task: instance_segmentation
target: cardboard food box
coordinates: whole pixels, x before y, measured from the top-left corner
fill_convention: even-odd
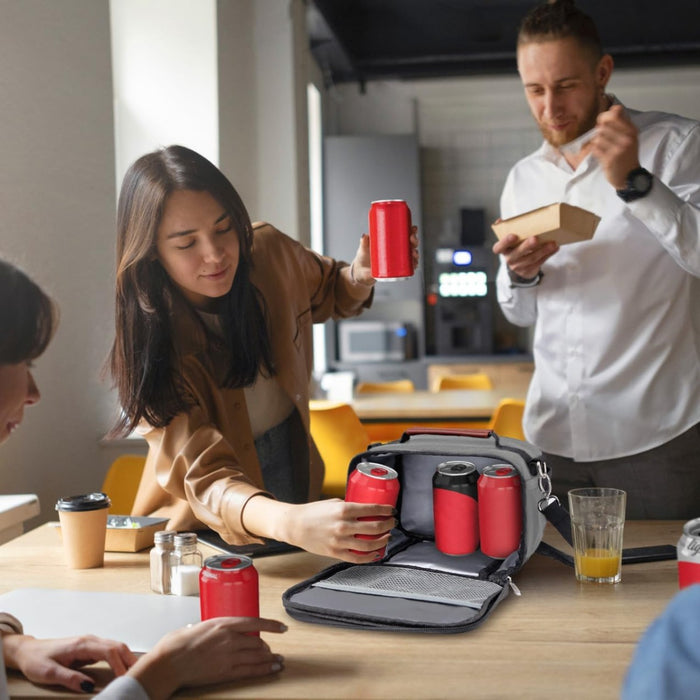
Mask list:
[[[108,514],[105,543],[105,551],[116,552],[136,552],[154,545],[154,532],[165,529],[168,519],[151,517],[116,515]],[[52,522],[51,524],[56,530],[59,536],[62,537],[60,522]]]
[[[165,528],[168,521],[166,518],[145,517],[114,515],[109,514],[108,518],[105,545],[105,551],[120,552],[136,552],[154,545],[154,533]]]
[[[515,233],[522,240],[537,235],[543,242],[552,240],[561,245],[588,240],[592,238],[600,220],[596,214],[582,208],[565,203],[554,203],[496,223],[492,224],[492,228],[496,235],[500,239],[511,233]]]

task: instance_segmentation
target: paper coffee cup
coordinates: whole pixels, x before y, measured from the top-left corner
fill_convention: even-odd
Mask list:
[[[61,526],[63,545],[68,568],[79,569],[103,567],[108,512],[111,502],[107,494],[97,492],[58,499],[55,508],[58,513]]]

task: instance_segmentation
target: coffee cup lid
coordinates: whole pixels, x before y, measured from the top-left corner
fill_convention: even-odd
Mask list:
[[[77,495],[59,499],[54,507],[58,511],[85,511],[96,510],[110,507],[111,501],[105,493],[99,492]]]

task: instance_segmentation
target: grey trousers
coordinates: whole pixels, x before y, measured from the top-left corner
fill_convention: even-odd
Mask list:
[[[547,453],[543,455],[552,473],[553,492],[568,509],[567,493],[570,489],[591,486],[620,488],[627,492],[627,507],[626,518],[631,519],[690,519],[700,517],[700,423],[666,444],[638,454],[620,458],[589,462],[576,462],[572,459]]]

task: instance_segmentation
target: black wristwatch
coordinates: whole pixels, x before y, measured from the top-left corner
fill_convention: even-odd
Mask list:
[[[644,168],[640,167],[634,169],[627,175],[625,189],[616,190],[618,196],[625,202],[630,202],[644,197],[651,191],[653,183],[653,175]]]

